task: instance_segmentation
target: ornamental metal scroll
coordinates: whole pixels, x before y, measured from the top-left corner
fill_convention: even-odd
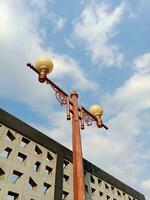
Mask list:
[[[53,85],[48,81],[45,82],[50,85],[55,92],[56,99],[58,100],[61,106],[65,105],[66,103],[66,95],[65,95],[60,91]]]
[[[95,120],[91,118],[91,117],[87,112],[83,111],[83,119],[87,125],[88,126],[92,126],[92,122],[95,121]]]

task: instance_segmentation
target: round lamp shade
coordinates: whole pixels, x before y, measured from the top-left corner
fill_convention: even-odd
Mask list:
[[[89,112],[95,117],[98,116],[102,116],[103,112],[103,108],[99,105],[93,105],[89,108]]]
[[[53,69],[53,64],[51,60],[47,57],[43,57],[39,59],[38,59],[35,64],[36,69],[40,72],[42,70],[44,70],[47,74],[50,73]]]

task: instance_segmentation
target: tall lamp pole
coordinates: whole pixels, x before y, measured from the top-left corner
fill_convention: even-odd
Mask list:
[[[36,62],[35,67],[30,63],[27,63],[27,66],[31,68],[33,71],[37,73],[39,78],[38,78],[41,83],[46,83],[51,86],[51,87],[54,91],[57,99],[60,103],[62,105],[66,105],[66,117],[69,121],[72,117],[72,137],[73,159],[73,186],[74,200],[85,200],[85,193],[84,172],[83,163],[82,152],[81,137],[80,133],[80,129],[84,129],[84,122],[88,125],[86,126],[91,126],[94,120],[99,128],[105,127],[103,128],[108,129],[108,127],[107,126],[103,124],[101,117],[103,113],[103,109],[98,105],[95,105],[91,106],[89,111],[87,111],[82,105],[78,106],[78,95],[76,91],[72,91],[71,95],[70,96],[67,94],[54,83],[50,80],[47,78],[47,74],[51,72],[53,69],[53,65],[52,61],[48,58],[46,57],[42,57],[44,58],[41,58]]]

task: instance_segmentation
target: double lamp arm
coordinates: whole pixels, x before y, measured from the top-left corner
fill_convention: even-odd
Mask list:
[[[49,79],[48,80],[47,75],[48,71],[44,70],[39,70],[39,68],[34,67],[31,63],[27,63],[28,68],[29,67],[35,72],[39,75],[39,81],[43,83],[44,82],[45,82],[49,85],[50,85],[53,90],[54,90],[56,98],[60,102],[61,106],[64,105],[66,105],[66,116],[67,120],[70,120],[71,118],[71,114],[73,114],[73,112],[72,108],[73,104],[70,99],[70,96],[66,93],[54,83]],[[80,123],[80,127],[83,131],[84,127],[85,129],[84,122],[88,125],[86,126],[91,126],[93,121],[95,121],[99,129],[100,128],[104,127],[102,128],[108,129],[108,128],[103,122],[101,118],[101,115],[97,114],[94,115],[92,114],[88,111],[81,105],[79,106],[78,107],[78,111]],[[52,63],[51,64],[52,66]]]

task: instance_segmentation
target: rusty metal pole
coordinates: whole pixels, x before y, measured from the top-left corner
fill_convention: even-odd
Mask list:
[[[73,114],[72,115],[72,136],[73,154],[73,177],[74,195],[74,200],[85,200],[85,190],[84,175],[83,164],[82,153],[81,140],[80,129],[79,120],[78,107],[78,103],[77,101],[78,95],[76,91],[72,91],[71,95],[72,103],[73,104],[72,107]]]

